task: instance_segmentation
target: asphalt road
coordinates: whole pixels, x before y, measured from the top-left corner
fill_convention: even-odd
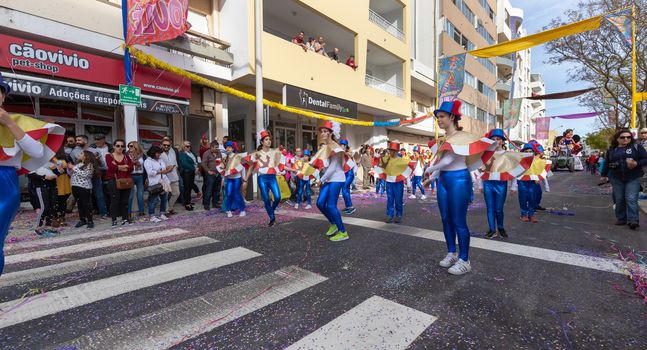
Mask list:
[[[195,213],[158,225],[137,226],[112,232],[72,233],[53,238],[9,244],[5,247],[8,265],[0,281],[0,349],[135,349],[139,348],[208,349],[488,349],[647,349],[647,306],[637,296],[613,247],[647,251],[647,222],[638,232],[614,225],[609,188],[596,186],[597,178],[584,173],[558,173],[550,179],[552,192],[545,194],[541,205],[557,211],[538,213],[539,224],[519,222],[517,196],[510,193],[506,205],[506,227],[510,238],[483,239],[486,221],[482,196],[478,192],[467,217],[473,238],[470,257],[472,273],[453,277],[437,264],[446,252],[436,200],[407,200],[402,224],[384,224],[384,200],[363,195],[354,196],[358,211],[346,219],[351,240],[331,243],[322,234],[328,226],[315,211],[284,209],[277,226],[268,229],[262,208],[254,207],[245,219]]]

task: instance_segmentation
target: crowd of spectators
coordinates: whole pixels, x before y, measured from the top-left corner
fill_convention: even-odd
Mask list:
[[[341,64],[341,59],[339,55],[339,48],[335,47],[330,51],[326,53],[326,42],[322,36],[314,37],[309,37],[306,42],[304,31],[300,31],[298,34],[293,37],[291,41],[295,44],[301,47],[305,52],[311,51],[315,53],[329,58]],[[358,67],[355,61],[355,56],[351,54],[345,62],[346,65],[356,70]]]

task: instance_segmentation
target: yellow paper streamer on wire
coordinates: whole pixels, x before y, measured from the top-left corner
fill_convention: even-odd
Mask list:
[[[130,52],[141,64],[171,72],[184,77],[199,84],[212,88],[218,91],[251,101],[257,100],[254,95],[247,93],[207,79],[195,74],[169,64],[137,49],[133,47],[129,47]],[[291,113],[307,117],[338,122],[344,124],[364,126],[374,126],[374,122],[370,121],[363,121],[334,117],[283,105],[283,104],[265,99],[263,99],[263,104],[272,108]]]
[[[567,36],[576,34],[592,30],[599,29],[603,16],[597,16],[591,18],[549,30],[502,43],[467,52],[471,55],[483,58],[489,58],[504,55],[523,50],[557,39]]]

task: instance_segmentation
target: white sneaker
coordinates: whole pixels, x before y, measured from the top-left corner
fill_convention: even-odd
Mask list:
[[[309,204],[304,208],[306,209],[310,209],[313,207]]]
[[[423,195],[419,198],[422,200],[426,200],[427,198],[427,196],[425,195]]]
[[[461,275],[471,271],[471,265],[469,261],[464,261],[460,258],[453,266],[448,269],[448,273],[455,275]]]
[[[442,260],[441,260],[439,264],[441,267],[448,268],[455,264],[459,260],[457,254],[455,253],[448,253],[446,257]]]
[[[163,221],[161,220],[155,216],[153,216],[150,218],[150,222],[152,222],[157,223]]]
[[[247,215],[245,211],[241,211],[239,215],[239,217],[243,217]]]
[[[409,199],[416,199],[416,196],[413,194],[412,193],[409,197]]]
[[[227,217],[229,218],[233,217],[233,215],[231,211],[227,211],[226,214],[227,212]]]
[[[294,205],[294,209],[298,209],[299,208],[299,204],[298,203]]]
[[[164,221],[168,220],[168,217],[163,214],[161,214],[159,218],[160,219]]]

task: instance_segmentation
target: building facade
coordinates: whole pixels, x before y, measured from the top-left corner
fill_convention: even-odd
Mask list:
[[[197,144],[202,134],[212,137],[226,132],[226,106],[222,95],[212,90],[193,85],[188,80],[176,75],[140,65],[134,65],[134,84],[142,88],[142,103],[133,119],[129,120],[119,102],[118,86],[125,81],[122,47],[123,37],[120,1],[94,0],[35,0],[31,1],[1,0],[0,5],[0,68],[6,80],[12,85],[14,93],[5,103],[8,111],[29,115],[65,126],[68,135],[84,134],[90,137],[97,134],[104,134],[109,142],[128,134],[135,135],[146,146],[159,141],[166,135],[172,136],[178,143],[185,138]],[[230,82],[232,57],[228,50],[229,44],[218,38],[218,2],[210,0],[191,0],[189,16],[193,28],[185,38],[139,48],[171,64],[222,82]]]

